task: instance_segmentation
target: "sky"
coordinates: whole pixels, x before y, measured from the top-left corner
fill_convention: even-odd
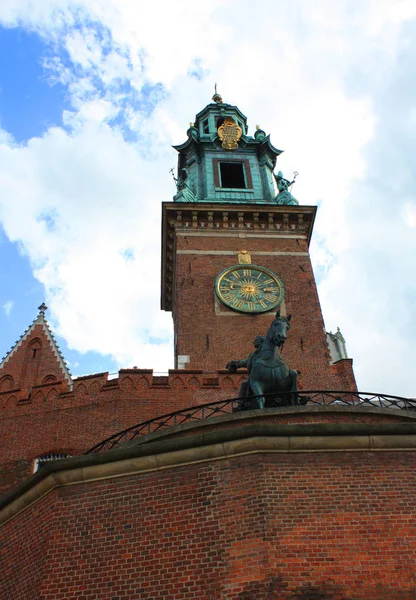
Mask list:
[[[260,4],[251,0],[163,1],[150,3],[127,0],[1,0],[0,17],[0,356],[6,353],[37,315],[37,308],[44,300],[49,308],[47,317],[74,376],[135,366],[161,372],[173,367],[173,335],[171,314],[160,311],[160,202],[171,200],[176,190],[169,170],[177,164],[177,154],[170,146],[184,142],[189,123],[211,99],[215,82],[225,102],[237,105],[247,115],[251,134],[258,123],[271,137],[272,145],[284,150],[276,167],[287,176],[299,172],[293,192],[302,205],[319,205],[311,252],[326,328],[333,331],[339,326],[345,338],[360,390],[415,397],[416,281],[416,77],[416,3],[412,0],[265,0]]]

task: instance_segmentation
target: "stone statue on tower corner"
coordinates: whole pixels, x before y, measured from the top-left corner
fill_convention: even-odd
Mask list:
[[[279,171],[277,175],[275,173],[274,175],[279,192],[276,196],[275,200],[278,205],[300,205],[296,198],[290,193],[288,188],[293,184],[295,180],[291,182],[284,178],[282,171]]]

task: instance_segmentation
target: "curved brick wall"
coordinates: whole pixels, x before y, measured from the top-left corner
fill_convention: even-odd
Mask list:
[[[339,451],[330,450],[338,424],[328,423],[314,450],[308,436],[299,446],[284,450],[282,424],[265,424],[264,436],[257,422],[257,437],[236,438],[236,428],[187,439],[160,440],[104,454],[65,461],[60,473],[56,464],[8,501],[16,506],[16,515],[3,524],[0,598],[6,600],[52,599],[157,600],[197,599],[202,600],[364,600],[415,600],[414,567],[416,556],[415,483],[416,437],[411,425],[374,422],[353,424]],[[374,448],[370,452],[358,441],[362,438],[373,440]],[[19,505],[25,494],[34,493],[28,505]],[[300,440],[303,424],[296,424],[297,431]],[[390,435],[382,435],[383,427],[390,427]],[[234,425],[242,420],[236,415]]]

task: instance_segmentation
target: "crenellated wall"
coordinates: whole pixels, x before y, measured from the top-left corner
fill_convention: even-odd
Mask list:
[[[200,371],[171,370],[167,376],[154,375],[152,370],[126,369],[120,370],[117,378],[109,379],[108,373],[101,373],[74,379],[73,388],[70,392],[65,381],[49,383],[32,387],[31,392],[17,388],[0,392],[0,492],[3,493],[33,473],[35,458],[52,452],[74,455],[81,454],[97,443],[117,432],[152,418],[184,408],[238,396],[238,389],[245,377],[244,373],[233,374],[223,371],[207,376]]]

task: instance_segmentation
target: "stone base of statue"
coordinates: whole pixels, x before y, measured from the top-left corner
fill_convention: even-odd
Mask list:
[[[307,396],[302,396],[296,392],[283,394],[281,396],[265,397],[264,405],[263,408],[279,408],[291,406],[299,406],[306,405],[311,398]],[[239,412],[259,409],[259,404],[258,397],[252,395],[247,396],[239,396],[238,403],[233,409],[233,412]]]
[[[281,205],[299,205],[299,203],[297,199],[293,197],[291,193],[288,190],[278,193],[275,199],[276,204]]]

